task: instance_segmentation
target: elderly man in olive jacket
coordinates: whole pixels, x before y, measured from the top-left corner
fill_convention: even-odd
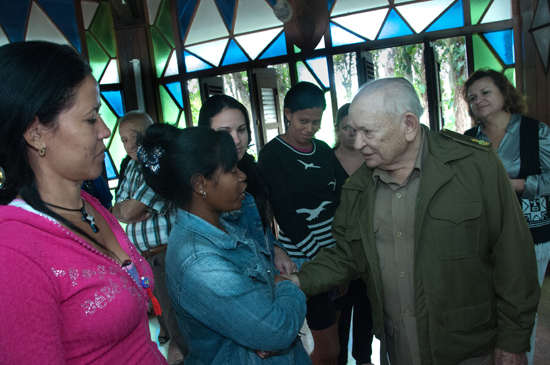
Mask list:
[[[387,364],[388,357],[392,364],[527,364],[526,355],[540,294],[533,243],[523,215],[504,168],[490,145],[449,131],[436,133],[419,124],[422,108],[412,85],[403,78],[379,79],[363,87],[353,101],[350,110],[350,125],[357,130],[355,146],[364,156],[365,162],[343,187],[341,203],[334,217],[332,233],[337,242],[335,247],[322,250],[314,260],[305,264],[300,272],[289,277],[309,296],[328,290],[333,285],[361,278],[367,283],[367,293],[372,304],[375,336],[381,340],[381,362]]]

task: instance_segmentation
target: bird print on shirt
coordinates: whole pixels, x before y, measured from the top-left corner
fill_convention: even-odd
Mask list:
[[[308,209],[304,208],[295,210],[298,213],[304,213],[309,214],[309,218],[306,218],[307,221],[311,221],[319,216],[320,212],[323,211],[325,206],[331,203],[331,201],[323,201],[318,208],[314,209]]]
[[[327,185],[333,185],[333,191],[335,191],[336,185],[336,179],[334,179],[334,181],[328,183]]]
[[[303,164],[306,170],[309,168],[320,168],[318,169],[322,168],[319,166],[315,166],[314,163],[312,163],[308,164],[300,160],[296,160],[299,162]]]

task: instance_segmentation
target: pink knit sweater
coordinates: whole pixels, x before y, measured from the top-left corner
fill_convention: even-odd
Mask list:
[[[149,298],[146,291],[115,261],[96,250],[83,240],[48,217],[31,212],[16,206],[0,206],[0,364],[168,364],[151,339],[146,311]],[[153,281],[150,267],[129,241],[116,219],[93,198],[85,193],[81,194],[109,223],[119,243],[135,263],[141,275]]]

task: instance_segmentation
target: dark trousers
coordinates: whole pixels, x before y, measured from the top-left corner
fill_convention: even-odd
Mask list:
[[[372,351],[371,346],[373,338],[372,331],[373,326],[372,311],[371,305],[366,293],[366,286],[361,278],[350,283],[348,291],[345,297],[344,305],[342,309],[339,321],[338,334],[339,332],[340,353],[338,359],[338,365],[347,365],[348,345],[352,312],[353,307],[353,322],[352,355],[357,364],[370,363]]]
[[[152,269],[155,283],[153,293],[159,302],[162,310],[162,315],[158,317],[159,323],[165,332],[169,335],[170,339],[176,346],[182,354],[184,358],[188,355],[189,351],[177,324],[176,313],[172,305],[167,291],[167,287],[165,279],[165,262],[167,250],[162,251],[147,260]]]

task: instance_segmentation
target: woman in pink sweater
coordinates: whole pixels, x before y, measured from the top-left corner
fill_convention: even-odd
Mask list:
[[[95,199],[80,190],[83,181],[97,178],[101,172],[105,148],[103,140],[111,134],[98,113],[101,101],[97,83],[91,75],[91,67],[71,47],[45,42],[8,43],[0,48],[0,162],[4,177],[0,189],[0,288],[2,293],[0,303],[0,364],[168,364],[150,338],[146,311],[153,284],[150,268],[128,240],[115,218]]]

